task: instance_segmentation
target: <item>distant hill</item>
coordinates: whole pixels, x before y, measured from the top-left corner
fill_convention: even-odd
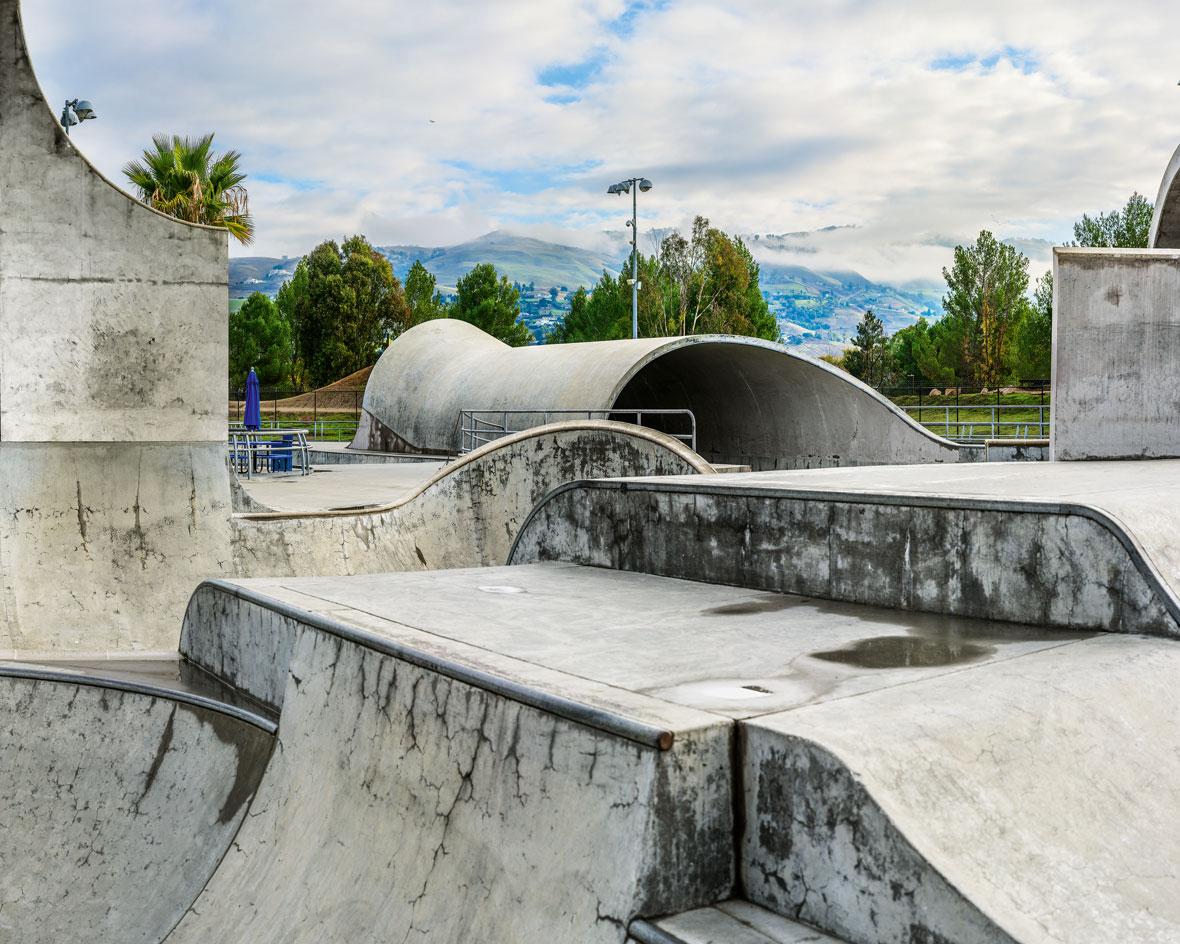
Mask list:
[[[569,295],[580,286],[592,287],[605,268],[614,271],[625,261],[625,247],[613,255],[497,231],[463,244],[448,247],[398,246],[376,247],[390,260],[398,277],[403,279],[414,260],[420,260],[435,276],[441,291],[451,294],[458,279],[478,263],[487,262],[522,288],[521,299],[523,319],[539,338],[561,318],[569,305]],[[853,271],[816,271],[802,266],[762,263],[761,287],[788,343],[806,348],[810,354],[837,351],[850,336],[866,308],[873,308],[890,332],[912,323],[920,316],[936,316],[940,310],[940,292],[934,289],[903,288],[875,282]],[[272,297],[293,273],[299,258],[240,257],[229,260],[230,299],[241,299],[258,290]],[[751,239],[750,245],[757,252],[759,241]],[[549,289],[558,289],[555,299]]]
[[[547,289],[553,287],[575,289],[580,285],[591,286],[598,280],[604,268],[617,268],[622,260],[588,250],[515,235],[502,231],[494,231],[469,242],[450,247],[382,246],[378,249],[390,259],[398,276],[403,277],[415,260],[420,260],[435,276],[442,291],[453,291],[458,279],[477,264],[488,262],[511,281]]]

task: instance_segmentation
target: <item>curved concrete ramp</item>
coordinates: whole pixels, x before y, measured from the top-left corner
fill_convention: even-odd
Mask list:
[[[361,512],[279,513],[240,514],[234,517],[234,567],[239,576],[326,575],[466,567],[504,563],[521,523],[539,500],[557,485],[578,479],[623,475],[711,474],[713,468],[676,439],[631,425],[602,421],[581,421],[543,426],[497,440],[442,468],[415,492],[393,504]]]
[[[397,338],[377,362],[365,390],[363,419],[353,446],[415,452],[452,453],[461,448],[459,420],[461,410],[559,410],[692,409],[697,419],[697,449],[709,462],[745,464],[760,469],[915,462],[951,462],[982,457],[981,447],[964,447],[934,436],[870,388],[828,364],[798,355],[783,345],[735,336],[692,336],[511,348],[465,322],[444,318],[419,325]],[[683,428],[668,420],[667,431],[682,432]]]
[[[1156,198],[1153,218],[1149,235],[1148,247],[1155,249],[1180,249],[1180,146],[1172,156],[1166,169]]]
[[[1175,679],[1180,669],[1180,646],[1168,641],[1105,636],[1077,642],[947,676],[749,721],[744,729],[748,829],[744,846],[744,882],[751,899],[859,942],[953,941],[957,944],[1105,944],[1121,940],[1158,944],[1180,940],[1180,835],[1172,826],[1180,810],[1180,715],[1175,708]]]
[[[234,837],[270,755],[275,725],[261,715],[155,678],[156,668],[120,676],[113,664],[89,670],[0,663],[0,868],[0,940],[36,944],[105,941],[127,944],[155,944],[170,932],[211,876]]]

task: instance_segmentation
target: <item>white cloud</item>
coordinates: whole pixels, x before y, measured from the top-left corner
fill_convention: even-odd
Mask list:
[[[675,0],[645,4],[622,32],[609,25],[628,8],[624,0],[386,3],[340,0],[330,8],[304,1],[161,0],[147,7],[129,0],[26,0],[25,18],[34,61],[52,102],[81,94],[94,100],[101,118],[75,133],[87,152],[110,177],[158,131],[217,131],[220,145],[243,150],[258,226],[257,254],[300,253],[322,238],[361,230],[380,242],[454,243],[498,226],[582,245],[600,243],[602,229],[619,229],[627,207],[603,193],[606,184],[635,172],[654,178],[657,187],[642,198],[642,225],[683,227],[698,212],[729,231],[770,233],[850,226],[818,237],[804,264],[858,269],[877,279],[936,279],[952,244],[986,227],[1003,236],[1060,241],[1080,213],[1115,207],[1136,188],[1152,197],[1180,129],[1180,93],[1170,36],[1180,34],[1180,8],[1148,0],[1099,5],[1003,0],[967,7],[934,0],[806,3],[795,0]],[[585,86],[559,90],[578,100],[559,106],[537,75],[549,66],[595,61]]]

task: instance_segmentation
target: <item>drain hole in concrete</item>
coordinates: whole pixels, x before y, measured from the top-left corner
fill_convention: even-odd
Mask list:
[[[753,692],[764,694],[772,694],[771,690],[765,688],[757,685],[743,685],[742,688]]]

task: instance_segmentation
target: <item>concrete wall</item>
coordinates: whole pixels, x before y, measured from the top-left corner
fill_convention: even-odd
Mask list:
[[[1060,627],[1180,637],[1173,598],[1136,543],[1109,513],[1059,501],[1001,501],[979,497],[873,495],[862,491],[819,492],[735,482],[742,477],[723,476],[718,479],[574,483],[547,496],[522,527],[509,562],[561,561],[889,607]]]
[[[1060,460],[1180,457],[1180,251],[1067,249],[1054,249],[1053,402],[1051,457]]]
[[[29,63],[16,0],[0,1],[0,352],[0,651],[172,649],[184,591],[204,576],[218,573],[228,558],[229,497],[222,457],[226,418],[224,383],[227,355],[227,239],[224,231],[180,223],[140,205],[103,178],[73,147],[43,97]]]
[[[338,575],[480,566],[504,563],[521,524],[538,501],[556,486],[579,479],[624,475],[710,473],[711,467],[675,439],[630,425],[603,421],[584,421],[544,426],[498,440],[444,467],[413,494],[388,507],[362,512],[325,512],[309,514],[260,513],[235,515],[233,523],[233,561],[238,576]]]
[[[402,451],[453,452],[462,447],[459,424],[461,410],[607,409],[692,409],[697,419],[697,451],[709,462],[746,464],[759,469],[921,462],[952,462],[983,457],[980,447],[962,447],[929,433],[879,394],[831,365],[796,354],[784,346],[755,339],[723,336],[661,338],[510,348],[464,322],[444,319],[421,324],[394,341],[377,363],[366,386],[363,417],[354,446]],[[687,431],[685,420],[649,418],[644,422],[674,433]],[[543,415],[513,418],[521,426],[542,424]]]

